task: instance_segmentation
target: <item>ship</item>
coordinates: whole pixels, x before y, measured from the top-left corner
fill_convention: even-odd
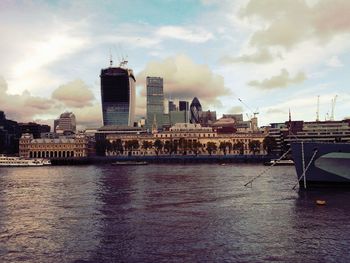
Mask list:
[[[119,161],[115,162],[111,164],[117,166],[120,165],[148,165],[148,162],[144,161]]]
[[[294,165],[294,161],[289,159],[281,159],[283,160],[275,159],[271,159],[270,161],[264,162],[264,165],[267,166],[292,166]]]
[[[46,159],[31,159],[18,157],[14,157],[2,155],[0,155],[0,167],[31,167],[44,166],[51,165],[51,164],[50,160]]]
[[[350,186],[350,143],[340,142],[341,143],[321,142],[292,142],[291,144],[292,154],[299,183],[302,188],[317,186]]]

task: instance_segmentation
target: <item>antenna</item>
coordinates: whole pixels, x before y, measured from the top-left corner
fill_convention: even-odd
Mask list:
[[[109,54],[110,52],[110,67],[114,66],[113,65],[113,60],[111,50],[111,48]]]
[[[319,122],[319,109],[320,95],[318,95],[317,100],[317,105],[316,118],[316,122]]]

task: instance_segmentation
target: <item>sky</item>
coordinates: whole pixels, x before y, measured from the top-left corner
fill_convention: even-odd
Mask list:
[[[312,121],[316,119],[317,101],[319,97],[319,119],[324,120],[331,118],[332,100],[336,102],[334,108],[334,119],[339,120],[349,117],[350,91],[350,1],[346,0],[141,0],[121,1],[117,0],[95,1],[23,1],[1,0],[0,6],[0,110],[4,110],[7,118],[23,122],[35,121],[53,126],[53,120],[65,111],[74,111],[79,127],[99,127],[102,123],[100,96],[100,70],[109,66],[110,55],[116,67],[123,59],[128,60],[128,66],[135,72],[137,89],[137,103],[136,112],[138,117],[145,116],[145,76],[163,77],[165,98],[176,100],[191,100],[197,96],[204,110],[216,110],[218,115],[233,113],[243,113],[246,119],[258,111],[259,125],[287,121],[289,109],[293,120]]]

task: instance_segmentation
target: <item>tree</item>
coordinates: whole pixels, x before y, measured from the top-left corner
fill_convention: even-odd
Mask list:
[[[277,143],[274,137],[273,137],[268,136],[264,138],[263,143],[263,147],[265,151],[269,154],[271,154],[276,147],[277,147]]]
[[[106,152],[107,144],[107,140],[105,139],[99,139],[101,140],[96,140],[95,149],[96,147],[96,155],[99,156],[105,156]]]
[[[188,141],[186,139],[182,138],[180,138],[179,141],[179,147],[182,151],[182,154],[185,155],[186,155],[186,151],[188,146]]]
[[[252,151],[254,155],[259,152],[260,152],[260,148],[261,144],[260,141],[256,140],[253,140],[249,142],[249,149],[251,153]]]
[[[124,151],[124,149],[121,139],[117,139],[117,140],[112,142],[112,146],[113,152],[114,150],[117,154],[121,153],[121,155]]]
[[[147,150],[152,148],[152,142],[150,141],[143,141],[142,148],[146,150],[147,152]]]
[[[217,150],[217,146],[215,142],[207,142],[207,148],[206,148],[209,154],[211,155],[212,153],[213,152]]]
[[[158,157],[159,151],[161,151],[163,147],[163,142],[158,139],[154,142],[154,143],[153,145],[155,149],[156,154]]]
[[[192,147],[193,151],[197,157],[200,147],[201,149],[202,145],[199,141],[195,141],[192,143]]]
[[[172,141],[171,148],[172,146],[171,151],[171,152],[177,154],[178,148],[178,141],[176,140],[174,141]]]
[[[130,141],[125,141],[125,149],[126,149],[129,151],[129,155],[131,155],[133,150],[137,150],[140,146],[138,140],[128,140]]]
[[[225,142],[220,142],[219,148],[221,152],[222,151],[224,154],[225,155],[226,155],[227,149],[228,145],[227,147],[227,142],[223,141]]]
[[[172,149],[172,144],[171,146],[172,142],[168,140],[166,142],[165,140],[164,148],[167,152],[168,154],[169,152],[169,156],[172,152],[171,153]]]
[[[233,146],[233,149],[236,150],[240,151],[239,152],[239,154],[244,154],[244,143],[240,141],[236,142]]]
[[[231,142],[226,142],[226,148],[228,148],[230,154],[231,154],[232,148],[233,146]]]

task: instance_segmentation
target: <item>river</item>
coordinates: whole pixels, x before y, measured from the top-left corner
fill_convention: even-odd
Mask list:
[[[115,166],[108,165],[35,167],[31,168],[0,168],[0,262],[72,262],[76,263],[107,262],[350,262],[349,246],[350,242],[350,190],[320,190],[304,191],[292,190],[296,180],[295,167],[273,167],[265,174],[253,182],[252,188],[243,185],[266,168],[259,164],[210,164],[182,165]],[[318,206],[314,203],[318,199],[326,200],[326,206]]]

